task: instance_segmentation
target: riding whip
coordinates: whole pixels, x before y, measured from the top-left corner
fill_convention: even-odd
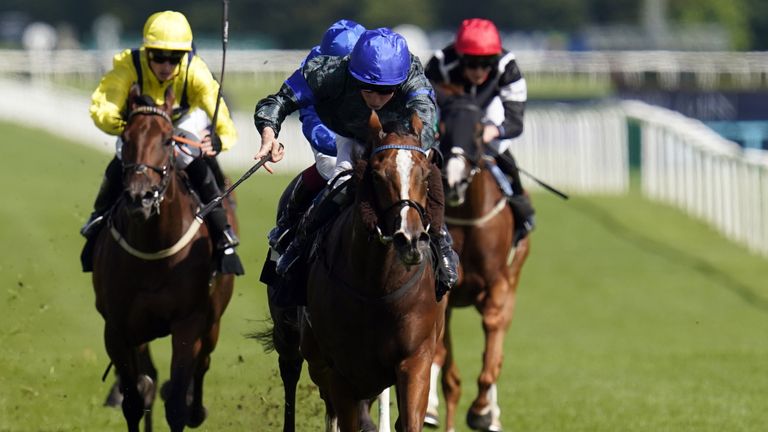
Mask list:
[[[265,166],[266,163],[271,161],[271,154],[268,154],[260,159],[258,162],[247,171],[234,183],[225,191],[207,204],[197,213],[196,217],[203,218],[216,206],[244,181],[247,179],[260,168],[264,166],[267,171],[272,172],[271,168],[269,166]],[[284,147],[281,143],[280,148]]]
[[[214,112],[211,123],[211,132],[212,138],[216,133],[216,129],[217,121],[220,105],[222,98],[222,91],[224,79],[227,46],[228,42],[228,0],[222,0],[223,5],[222,28],[222,56],[221,73],[219,79],[219,87]],[[214,145],[214,149],[217,153],[221,151],[221,141],[212,139],[212,144]]]
[[[508,163],[517,166],[518,170],[522,173],[547,190],[551,192],[565,200],[569,200],[569,196],[544,182],[522,168],[518,165],[506,155],[499,152],[495,152],[497,156],[502,158]]]

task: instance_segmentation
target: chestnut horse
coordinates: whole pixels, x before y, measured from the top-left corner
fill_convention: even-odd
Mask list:
[[[128,103],[130,114],[122,136],[123,193],[112,213],[107,227],[100,232],[95,244],[93,279],[97,308],[105,321],[104,338],[107,352],[119,375],[120,389],[123,395],[122,410],[130,432],[138,431],[141,418],[146,411],[145,430],[151,430],[151,410],[155,395],[157,372],[150,357],[148,343],[156,338],[171,335],[173,348],[169,386],[163,390],[166,418],[172,432],[201,425],[206,416],[202,398],[204,377],[210,363],[210,355],[217,343],[220,319],[232,295],[234,281],[232,275],[217,274],[212,261],[213,247],[206,225],[195,214],[200,205],[175,167],[171,115],[174,97],[170,90],[166,93],[164,105],[155,106],[140,96],[135,85],[130,92]],[[233,214],[229,212],[232,224],[236,226]]]
[[[399,415],[395,429],[410,432],[422,430],[429,389],[430,368],[444,323],[445,302],[436,302],[435,280],[427,231],[428,223],[424,208],[427,204],[427,184],[431,169],[430,153],[421,148],[419,136],[423,125],[415,113],[411,118],[411,130],[399,125],[384,132],[376,114],[372,112],[369,123],[372,137],[357,166],[355,181],[355,205],[348,207],[331,223],[308,263],[307,305],[301,317],[301,353],[308,363],[308,370],[326,405],[327,431],[337,425],[342,432],[357,432],[362,427],[369,430],[361,420],[360,405],[395,384]]]
[[[467,423],[472,430],[501,431],[501,426],[496,384],[501,371],[504,339],[513,315],[519,277],[529,249],[529,236],[513,247],[514,218],[509,205],[491,171],[495,167],[493,158],[485,155],[482,140],[482,111],[467,95],[456,95],[451,103],[443,104],[441,115],[441,146],[446,155],[445,170],[446,182],[446,222],[453,238],[454,248],[460,256],[459,280],[449,293],[445,332],[433,365],[429,408],[425,422],[433,427],[438,425],[438,399],[436,383],[438,374],[442,370],[442,386],[446,404],[445,430],[453,432],[455,414],[460,395],[460,380],[453,356],[449,325],[452,308],[473,306],[481,313],[485,342],[482,370],[478,379],[478,393],[467,414]]]

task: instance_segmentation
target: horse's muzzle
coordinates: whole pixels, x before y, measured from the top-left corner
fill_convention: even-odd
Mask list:
[[[157,206],[157,202],[158,198],[153,190],[149,190],[136,188],[129,188],[126,192],[127,198],[126,203],[130,213],[137,216],[142,216],[146,220],[150,218]]]
[[[417,235],[408,234],[402,231],[396,232],[393,236],[393,245],[401,261],[406,265],[416,265],[421,263],[427,253],[429,246],[429,236],[426,231],[423,230]]]

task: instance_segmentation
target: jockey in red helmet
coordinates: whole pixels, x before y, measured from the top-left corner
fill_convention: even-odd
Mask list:
[[[492,21],[473,17],[462,22],[453,43],[435,53],[426,66],[425,74],[438,89],[440,84],[460,85],[466,94],[474,95],[476,103],[485,110],[483,142],[495,151],[497,164],[505,174],[511,178],[511,194],[508,199],[516,218],[515,242],[524,237],[533,227],[533,209],[520,181],[519,171],[511,152],[512,138],[518,137],[523,132],[523,117],[527,94],[527,86],[513,54],[503,49],[499,32]],[[441,106],[451,99],[438,96],[438,102]]]
[[[308,61],[288,78],[278,92],[263,99],[257,105],[253,120],[262,137],[262,145],[255,158],[271,155],[275,162],[283,158],[283,151],[276,139],[282,123],[288,114],[298,109],[313,105],[323,123],[337,134],[337,162],[333,177],[342,177],[333,184],[340,188],[350,176],[341,174],[352,169],[352,154],[368,137],[368,122],[371,110],[375,110],[383,123],[408,120],[411,112],[416,112],[424,124],[421,141],[423,147],[428,150],[435,144],[436,108],[432,86],[424,75],[420,60],[411,54],[403,37],[387,28],[364,31],[348,57],[319,56]],[[337,197],[317,201],[304,217],[295,239],[278,260],[277,273],[284,274],[301,254],[309,234],[336,215],[342,205]],[[450,246],[450,238],[440,233],[443,224],[441,219],[431,233],[439,241],[441,253],[440,283],[449,287],[455,284],[457,259]]]

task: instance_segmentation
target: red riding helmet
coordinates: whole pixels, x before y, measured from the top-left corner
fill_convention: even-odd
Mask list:
[[[493,22],[489,20],[477,18],[463,20],[460,26],[456,37],[455,46],[456,51],[461,55],[482,56],[488,56],[500,54],[502,50],[500,37],[497,29]]]

